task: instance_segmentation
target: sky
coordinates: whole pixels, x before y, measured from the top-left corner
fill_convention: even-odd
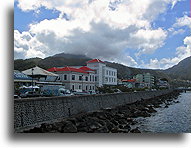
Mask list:
[[[60,53],[81,54],[91,58],[97,58],[126,65],[131,67],[155,69],[166,69],[175,65],[182,60],[190,56],[191,56],[191,29],[190,6],[190,0],[74,0],[76,1],[68,0],[15,0],[14,5],[14,59],[25,59],[35,57],[43,58]]]

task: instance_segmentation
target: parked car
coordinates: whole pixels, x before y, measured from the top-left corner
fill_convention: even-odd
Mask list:
[[[89,95],[90,93],[86,91],[74,91],[73,94],[76,95]]]
[[[20,97],[24,98],[33,97],[37,97],[41,96],[39,92],[33,91],[28,91],[22,94],[20,94]]]
[[[29,87],[25,86],[21,86],[23,87],[20,87],[19,91],[19,95],[21,98],[32,97],[39,97],[40,95],[40,87],[36,86],[27,86]]]
[[[14,94],[14,99],[19,99],[22,98],[18,95]]]

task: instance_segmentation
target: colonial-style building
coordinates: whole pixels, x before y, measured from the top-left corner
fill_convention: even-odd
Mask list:
[[[113,68],[109,67],[107,67],[105,63],[102,61],[98,59],[94,59],[87,62],[87,66],[74,66],[59,68],[54,67],[49,69],[48,70],[48,71],[53,72],[59,75],[61,77],[57,80],[63,82],[65,85],[66,89],[68,89],[76,91],[93,91],[97,88],[95,87],[100,87],[104,85],[117,85],[117,70]]]
[[[117,85],[117,69],[116,69],[106,66],[106,64],[102,61],[98,59],[94,59],[89,61],[88,60],[87,65],[88,67],[95,70],[95,76],[96,82],[96,86],[100,87],[104,85]]]
[[[75,91],[95,91],[95,72],[94,70],[89,68],[85,66],[78,68],[70,67],[66,66],[68,67],[58,68],[54,67],[47,70],[53,72],[59,75],[59,79],[56,81],[62,81],[60,82],[64,83],[66,89],[72,90]]]

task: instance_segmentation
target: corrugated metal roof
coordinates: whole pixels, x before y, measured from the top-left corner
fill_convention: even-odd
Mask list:
[[[25,74],[17,70],[14,70],[14,79],[21,80],[31,80],[33,79],[29,76],[28,76]]]
[[[33,68],[33,75],[35,76],[36,75],[49,76],[58,76],[58,75],[43,69],[37,66],[36,67],[25,70],[26,71],[21,71],[25,74],[28,75],[32,75],[32,70]]]

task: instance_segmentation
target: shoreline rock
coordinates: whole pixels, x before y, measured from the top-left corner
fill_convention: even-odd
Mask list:
[[[109,108],[81,115],[77,115],[74,117],[61,120],[63,121],[47,124],[49,123],[44,123],[39,126],[41,127],[33,127],[35,128],[28,130],[22,132],[25,133],[76,133],[80,132],[91,133],[141,133],[141,132],[138,127],[135,128],[131,127],[137,123],[136,119],[134,118],[141,117],[149,117],[154,113],[156,112],[155,108],[159,108],[163,104],[165,104],[166,109],[172,102],[176,103],[180,102],[175,100],[179,94],[178,92],[174,92],[172,93],[157,97],[146,100],[137,101],[137,102],[116,107],[117,108]]]

